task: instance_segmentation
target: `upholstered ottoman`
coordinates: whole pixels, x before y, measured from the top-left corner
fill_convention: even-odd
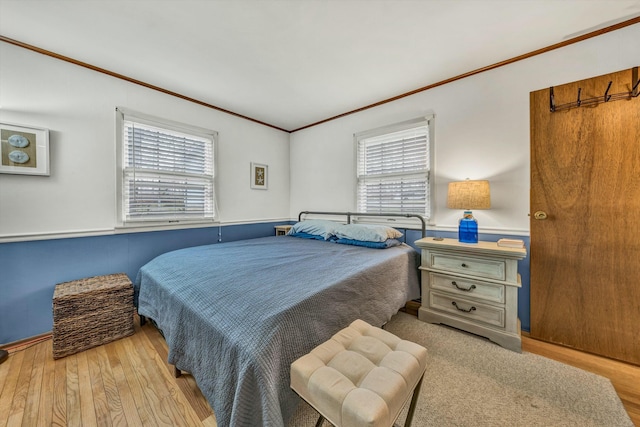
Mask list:
[[[418,395],[420,386],[426,367],[427,352],[425,348],[415,343],[403,340],[388,332],[357,319],[348,327],[340,331],[327,341],[292,363],[291,368],[291,388],[319,412],[321,416],[316,425],[321,424],[324,417],[337,427],[392,426],[407,401],[413,394],[405,426],[410,425]]]

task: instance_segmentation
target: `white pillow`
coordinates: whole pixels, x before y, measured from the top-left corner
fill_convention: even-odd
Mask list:
[[[334,234],[334,229],[341,225],[333,221],[327,220],[316,219],[314,220],[307,220],[299,222],[293,225],[288,234],[293,235],[297,233],[303,233],[321,236],[326,240],[330,239]]]
[[[358,224],[343,224],[336,227],[334,233],[336,237],[347,239],[374,242],[384,242],[389,239],[397,239],[403,236],[401,232],[393,228],[382,225]]]

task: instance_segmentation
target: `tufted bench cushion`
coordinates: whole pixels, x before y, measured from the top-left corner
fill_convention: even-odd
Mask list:
[[[391,426],[421,380],[426,368],[427,351],[424,347],[409,341],[403,340],[388,332],[357,319],[348,327],[338,332],[330,339],[295,361],[291,366],[291,388],[334,425],[343,427],[382,426]]]

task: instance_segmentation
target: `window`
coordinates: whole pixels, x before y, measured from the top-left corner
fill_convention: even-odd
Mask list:
[[[188,222],[201,222],[214,221],[216,209],[214,180],[215,172],[215,145],[217,136],[216,132],[172,122],[117,108],[118,145],[118,177],[120,222],[123,226],[158,225]]]
[[[430,194],[431,144],[433,129],[433,116],[361,133],[355,135],[357,158],[357,208],[359,212],[376,213],[415,213],[429,218],[431,214]]]

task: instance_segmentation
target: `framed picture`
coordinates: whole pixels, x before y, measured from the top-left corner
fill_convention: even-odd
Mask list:
[[[49,176],[49,133],[47,129],[28,127],[19,125],[0,123],[0,173],[17,174],[40,175]]]
[[[251,169],[250,180],[252,189],[268,189],[268,165],[251,162]]]

